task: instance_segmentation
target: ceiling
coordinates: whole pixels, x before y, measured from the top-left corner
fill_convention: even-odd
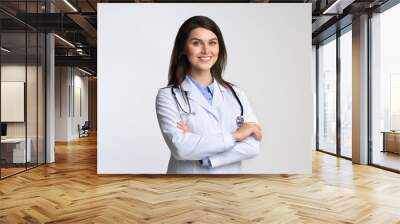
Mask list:
[[[55,32],[59,37],[55,38],[56,50],[56,65],[62,66],[66,65],[71,66],[78,66],[96,73],[97,41],[97,3],[122,3],[155,2],[159,3],[180,2],[195,2],[193,1],[173,1],[161,0],[157,1],[141,0],[47,0],[47,9],[46,6],[46,0],[23,1],[17,0],[1,0],[0,5],[0,17],[1,31],[6,34],[4,38],[8,38],[7,43],[17,49],[25,43],[25,39],[21,37],[26,30],[44,32]],[[312,3],[312,31],[313,43],[315,44],[335,33],[337,29],[351,24],[352,18],[364,12],[378,7],[389,0],[340,0],[338,5],[334,0],[264,0],[242,1],[213,1],[195,1],[198,2],[251,2],[256,3],[260,2],[273,3]],[[27,47],[35,47],[34,42]],[[32,51],[28,48],[27,52]]]

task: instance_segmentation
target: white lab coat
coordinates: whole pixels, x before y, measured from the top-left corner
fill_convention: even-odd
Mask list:
[[[214,93],[211,105],[187,76],[182,85],[183,90],[187,91],[191,108],[195,115],[187,115],[187,123],[191,129],[191,132],[184,132],[177,128],[177,123],[183,119],[185,115],[179,108],[171,92],[171,87],[160,88],[156,100],[156,111],[159,124],[163,136],[171,152],[167,173],[170,174],[241,174],[241,161],[256,156],[259,152],[259,143],[252,135],[240,142],[236,142],[233,138],[232,133],[237,129],[236,118],[240,113],[240,107],[231,90],[222,86],[215,79],[214,86]],[[233,87],[242,103],[244,112],[244,122],[257,122],[256,118],[244,93],[238,87]],[[182,107],[188,112],[188,107],[183,98],[179,90],[175,89],[176,96]],[[203,159],[209,157],[213,168],[202,167],[199,163],[199,160]]]

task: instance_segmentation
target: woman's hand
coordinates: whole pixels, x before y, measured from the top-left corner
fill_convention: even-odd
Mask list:
[[[258,124],[249,122],[245,122],[244,124],[233,133],[233,136],[236,141],[241,141],[243,140],[249,136],[254,135],[257,141],[261,141],[262,137],[261,128]],[[191,132],[191,130],[189,126],[185,123],[181,121],[177,123],[177,128],[181,130],[185,133]]]
[[[191,130],[189,126],[184,122],[181,121],[177,123],[177,128],[183,131],[184,133],[191,132]]]
[[[258,124],[250,122],[244,122],[233,134],[233,136],[236,141],[241,141],[253,134],[257,141],[260,141],[262,138],[261,128]]]

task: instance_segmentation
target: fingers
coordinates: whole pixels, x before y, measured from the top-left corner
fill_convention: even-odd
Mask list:
[[[184,129],[182,125],[178,123],[177,124],[177,128],[183,130]]]
[[[261,141],[262,137],[262,133],[259,131],[254,132],[253,134],[257,141]]]
[[[188,128],[187,124],[183,123],[185,122],[179,121],[181,122],[177,122],[177,127],[181,129],[185,129]]]
[[[191,132],[191,131],[190,127],[186,124],[184,122],[180,121],[181,122],[177,122],[177,128],[181,130],[185,133],[187,132]]]
[[[256,139],[257,141],[261,141],[262,137],[262,133],[261,128],[257,123],[256,125],[256,129],[258,130],[255,131]]]
[[[244,124],[250,125],[261,131],[261,127],[258,123],[252,122],[245,122]]]
[[[182,123],[180,122],[177,123],[177,128],[182,129],[183,129]]]
[[[253,130],[251,131],[253,131],[252,134],[256,139],[257,141],[261,141],[262,137],[262,135],[261,126],[258,124],[254,122],[250,122],[246,123],[249,124]]]
[[[261,126],[259,124],[255,123],[254,124],[253,123],[254,127],[260,131],[261,131]]]

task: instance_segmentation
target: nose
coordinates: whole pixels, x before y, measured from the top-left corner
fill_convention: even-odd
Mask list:
[[[207,45],[209,44],[203,44],[202,47],[202,52],[200,53],[207,54],[208,54],[210,49],[211,48]]]

